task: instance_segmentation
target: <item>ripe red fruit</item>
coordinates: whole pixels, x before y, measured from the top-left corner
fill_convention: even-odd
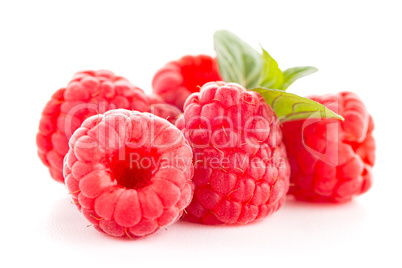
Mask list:
[[[109,111],[104,114],[96,115],[89,118],[76,130],[70,140],[70,149],[64,161],[64,173],[66,185],[74,202],[83,215],[93,224],[96,229],[110,235],[130,238],[148,235],[176,221],[190,202],[193,195],[193,184],[191,180],[193,175],[192,152],[191,148],[181,132],[176,127],[165,120],[151,114],[120,109]]]
[[[204,85],[199,93],[193,93],[187,100],[184,106],[184,113],[176,123],[177,127],[182,130],[193,149],[195,170],[193,180],[196,186],[193,200],[187,209],[183,219],[190,221],[207,224],[245,224],[267,216],[277,210],[281,205],[288,189],[290,171],[276,115],[271,108],[258,93],[246,90],[236,83],[211,82]]]
[[[48,167],[51,175],[56,181],[65,182],[62,174],[63,164],[63,159],[68,150],[68,141],[72,134],[81,124],[88,117],[113,109],[121,108],[140,111],[149,111],[149,102],[148,98],[143,91],[129,82],[125,78],[114,75],[111,71],[99,70],[101,71],[86,71],[76,73],[66,88],[62,88],[55,92],[43,110],[36,141],[38,148],[38,154],[43,163]]]
[[[182,110],[186,99],[192,92],[198,92],[201,86],[206,83],[212,81],[217,81],[222,80],[219,74],[218,67],[216,59],[206,55],[191,56],[187,55],[176,61],[169,62],[156,73],[153,79],[152,85],[154,92],[162,97],[166,103],[173,105]]]
[[[373,121],[362,101],[352,92],[342,92],[335,95],[314,96],[310,98],[320,103],[344,117],[344,122],[332,119],[310,119],[285,122],[282,127],[284,144],[285,143],[291,168],[291,183],[289,194],[300,200],[315,202],[347,202],[354,196],[364,193],[372,186],[372,175],[371,168],[374,164],[375,152],[375,143],[372,134],[374,127]]]

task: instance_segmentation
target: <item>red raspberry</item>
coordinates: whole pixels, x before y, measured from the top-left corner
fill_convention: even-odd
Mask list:
[[[372,119],[361,100],[355,94],[348,92],[343,92],[336,95],[312,96],[311,99],[320,103],[344,117],[344,122],[331,119],[312,119],[292,121],[283,124],[282,130],[291,168],[291,184],[289,193],[298,199],[314,202],[343,202],[351,200],[353,196],[365,193],[372,185],[372,175],[371,168],[374,164],[375,143],[372,134],[374,126]]]
[[[184,114],[178,120],[176,124],[183,132],[193,148],[195,168],[193,180],[196,186],[194,197],[192,202],[186,210],[188,213],[183,216],[185,220],[207,224],[245,224],[267,216],[277,210],[284,200],[288,188],[290,171],[276,115],[271,108],[258,93],[246,90],[236,83],[211,82],[204,85],[199,93],[193,93],[187,100],[184,106]]]
[[[70,140],[70,149],[64,160],[64,173],[66,185],[74,202],[83,215],[93,224],[96,229],[112,236],[132,237],[140,237],[153,233],[161,227],[167,226],[177,220],[181,216],[184,209],[190,202],[193,194],[193,185],[191,179],[193,175],[192,152],[191,148],[181,132],[176,127],[165,120],[151,114],[120,109],[93,116],[84,121],[81,127],[76,130]]]
[[[206,55],[191,56],[187,55],[176,61],[170,62],[160,69],[154,76],[152,84],[154,92],[160,95],[164,99],[166,103],[171,104],[182,110],[186,99],[192,92],[198,92],[200,87],[204,84],[211,81],[217,81],[222,80],[219,74],[218,67],[216,59]]]
[[[149,111],[149,102],[147,97],[142,90],[134,86],[123,77],[116,76],[110,71],[101,70],[99,71],[88,71],[76,73],[66,88],[63,88],[54,93],[50,100],[46,105],[43,111],[39,126],[39,133],[37,134],[36,141],[38,148],[38,154],[43,163],[48,167],[51,175],[56,181],[63,182],[64,180],[62,173],[63,165],[63,159],[68,150],[68,141],[72,134],[81,124],[88,117],[99,113],[103,113],[108,110],[119,108],[141,111]]]

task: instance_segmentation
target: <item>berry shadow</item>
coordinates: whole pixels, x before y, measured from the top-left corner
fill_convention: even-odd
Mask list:
[[[154,239],[164,235],[165,231],[163,228],[157,232],[147,237],[128,239],[130,238],[114,237],[110,236],[95,230],[93,226],[85,219],[72,202],[70,197],[66,196],[56,201],[46,221],[47,232],[52,239],[60,242],[78,245],[85,247],[89,246],[94,247],[101,247],[103,242],[109,245],[111,241],[115,241],[119,243],[140,242],[151,241]]]
[[[340,232],[343,228],[351,230],[358,230],[366,221],[368,214],[365,206],[354,199],[348,202],[342,203],[315,203],[297,200],[288,196],[282,208],[278,213],[284,222],[286,222],[287,228],[292,229],[296,232],[306,231],[307,233],[318,234],[320,231],[327,232],[331,231]]]

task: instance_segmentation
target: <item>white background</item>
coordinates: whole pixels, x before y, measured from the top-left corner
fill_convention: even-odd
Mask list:
[[[0,239],[1,247],[0,267],[20,265],[67,267],[144,267],[160,265],[167,267],[229,266],[256,267],[347,267],[374,264],[386,267],[401,267],[402,212],[400,195],[402,190],[400,124],[402,54],[400,1],[250,1],[184,1],[136,2],[132,1],[0,1],[0,50],[1,130]],[[258,49],[258,44],[263,45],[284,69],[295,66],[310,65],[318,67],[321,71],[295,83],[288,91],[302,95],[327,93],[350,90],[360,95],[373,115],[376,125],[375,135],[378,147],[374,186],[368,193],[347,204],[339,205],[323,205],[300,203],[289,201],[278,212],[258,223],[240,227],[213,227],[182,223],[175,224],[145,239],[130,241],[110,238],[86,226],[87,222],[70,202],[67,191],[62,184],[54,182],[36,155],[35,137],[42,108],[55,90],[66,85],[74,72],[84,69],[109,69],[125,77],[149,93],[153,73],[166,62],[188,54],[213,54],[212,34],[219,29],[229,29]]]

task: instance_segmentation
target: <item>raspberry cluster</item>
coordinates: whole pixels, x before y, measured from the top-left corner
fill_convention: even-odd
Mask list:
[[[264,49],[261,54],[231,33],[225,30],[216,32],[214,39],[217,56],[185,56],[178,60],[169,62],[155,74],[152,82],[153,94],[148,95],[124,78],[105,70],[77,72],[66,87],[56,91],[43,109],[36,141],[39,157],[54,179],[65,184],[77,208],[96,230],[114,237],[138,238],[149,235],[181,219],[196,223],[211,225],[225,224],[244,225],[264,218],[278,210],[288,195],[307,202],[346,202],[370,189],[375,158],[374,122],[366,107],[356,94],[349,92],[305,98],[285,92],[295,80],[318,70],[312,66],[293,67],[282,71],[275,60]]]

